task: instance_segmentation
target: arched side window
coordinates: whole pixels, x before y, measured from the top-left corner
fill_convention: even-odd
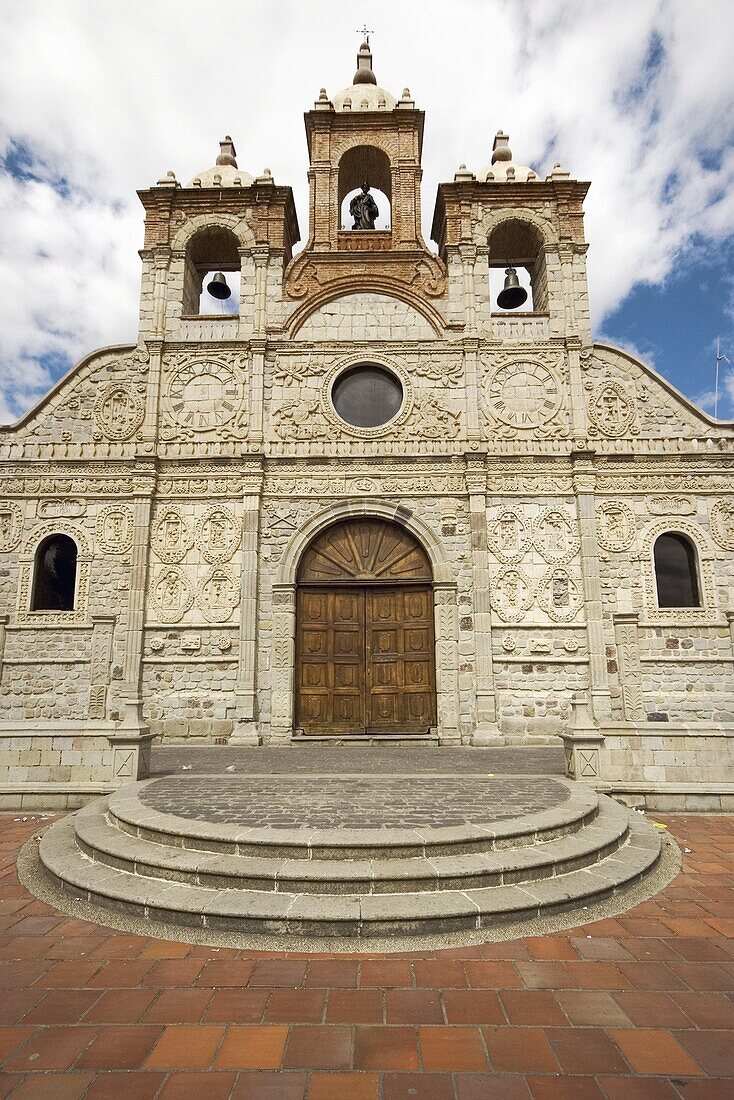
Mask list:
[[[657,538],[654,545],[654,563],[658,605],[661,608],[702,607],[701,602],[696,549],[691,540],[682,534],[675,532],[665,532]]]
[[[353,198],[361,194],[363,183],[369,184],[369,193],[375,201],[379,212],[374,224],[375,229],[383,230],[391,228],[392,178],[389,157],[381,150],[372,146],[357,146],[346,151],[339,163],[338,188],[338,199],[340,215],[340,226],[347,230],[352,228],[354,219],[350,212],[350,205]]]
[[[31,611],[74,611],[75,605],[77,570],[77,546],[72,538],[64,534],[52,534],[41,541],[36,551],[34,563],[34,572],[31,605]]]
[[[518,309],[524,312],[548,313],[548,287],[542,235],[534,225],[517,219],[508,219],[497,226],[491,233],[488,240],[489,258],[489,276],[491,307],[492,311],[502,313],[509,309]],[[502,292],[506,287],[506,272],[508,268],[514,269],[519,286],[527,293],[524,301],[521,294],[510,295],[509,299],[513,304],[503,305]]]
[[[201,229],[190,238],[186,250],[182,312],[184,316],[203,316],[235,314],[239,312],[241,262],[239,252],[239,242],[234,233],[224,227],[213,225]]]

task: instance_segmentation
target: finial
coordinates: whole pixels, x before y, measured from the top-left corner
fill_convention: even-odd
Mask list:
[[[220,153],[217,157],[216,162],[217,166],[229,165],[237,168],[236,155],[236,151],[232,139],[230,135],[226,135],[224,139],[220,143]]]
[[[372,70],[372,55],[369,43],[369,32],[365,27],[363,31],[365,38],[357,54],[357,63],[358,67],[353,80],[353,85],[362,84],[377,84],[376,76]]]
[[[491,163],[494,164],[499,161],[507,162],[512,161],[512,152],[509,146],[509,136],[501,130],[497,132],[494,141]]]

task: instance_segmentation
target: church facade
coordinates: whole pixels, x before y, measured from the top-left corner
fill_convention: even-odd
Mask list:
[[[734,429],[704,415],[634,355],[591,341],[582,206],[588,186],[557,166],[545,179],[513,160],[507,136],[498,133],[489,169],[460,171],[438,189],[430,250],[421,238],[421,156],[424,117],[406,89],[398,99],[377,84],[366,44],[352,86],[331,99],[323,92],[305,117],[310,165],[309,233],[302,251],[291,189],[238,168],[233,143],[226,138],[215,166],[183,187],[172,173],[139,194],[146,213],[139,337],[134,345],[94,350],[18,423],[0,430],[0,793],[7,804],[70,804],[146,773],[151,736],[171,744],[284,744],[316,738],[412,738],[459,746],[565,742],[570,774],[658,807],[731,808],[734,798],[731,740],[734,729]]]

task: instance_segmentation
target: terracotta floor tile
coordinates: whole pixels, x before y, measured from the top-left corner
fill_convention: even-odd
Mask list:
[[[557,961],[578,959],[579,953],[571,940],[565,936],[549,935],[536,937],[524,937],[524,942],[528,950],[531,959],[536,960]]]
[[[513,1074],[456,1074],[454,1078],[458,1100],[531,1100],[531,1095],[524,1076]]]
[[[548,1072],[555,1073],[559,1072],[559,1064],[542,1030],[538,1028],[522,1027],[483,1028],[485,1041],[489,1052],[492,1069],[498,1072]]]
[[[5,1070],[33,1071],[48,1070],[67,1070],[97,1034],[97,1028],[78,1026],[72,1028],[60,1026],[41,1029],[5,1062]]]
[[[14,1100],[78,1100],[83,1095],[90,1096],[90,1093],[85,1091],[93,1080],[93,1075],[88,1073],[66,1073],[62,1074],[50,1073],[29,1074],[13,1094]],[[0,1091],[0,1096],[7,1096],[7,1093]],[[113,1095],[108,1092],[108,1097]]]
[[[687,1100],[734,1100],[734,1081],[718,1079],[714,1080],[696,1079],[687,1079],[677,1082],[680,1089],[679,1095]]]
[[[667,1028],[685,1028],[691,1026],[688,1019],[669,994],[658,992],[645,992],[623,991],[615,993],[615,999],[634,1025],[638,1027]]]
[[[196,986],[221,988],[228,987],[236,987],[243,988],[247,986],[257,965],[251,960],[244,960],[228,959],[209,961],[185,959],[184,963],[195,962],[199,963],[203,962],[196,980]]]
[[[141,958],[149,957],[152,958],[185,958],[191,953],[192,947],[190,944],[176,941],[156,940],[150,940],[140,953]]]
[[[213,991],[213,996],[205,1013],[204,1022],[239,1023],[257,1023],[261,1021],[271,992],[266,989],[250,989],[225,988]]]
[[[575,952],[583,959],[601,961],[614,961],[622,959],[629,959],[630,955],[626,948],[616,938],[599,936],[593,936],[589,938],[585,937],[570,937],[570,943]]]
[[[704,1073],[668,1031],[648,1029],[631,1030],[615,1030],[609,1032],[610,1036],[619,1047],[634,1072],[639,1074],[689,1076],[700,1075]]]
[[[209,1070],[204,1076],[200,1073],[175,1073],[170,1075],[157,1100],[228,1100],[236,1080],[236,1074],[232,1072],[217,1072]]]
[[[336,960],[315,960],[309,964],[305,982],[306,986],[341,987],[357,987],[359,963],[352,960]]]
[[[515,967],[520,964],[508,961],[482,961],[466,961],[465,970],[470,986],[475,987],[500,989],[507,988],[522,988],[522,981]]]
[[[49,968],[37,984],[45,988],[71,988],[82,989],[88,986],[93,975],[99,970],[101,965],[99,961],[87,960],[89,961],[65,961],[57,962]]]
[[[643,939],[631,938],[620,940],[620,942],[631,957],[646,961],[666,960],[671,959],[678,961],[679,957],[668,940],[658,939]]]
[[[734,975],[728,972],[725,968],[714,963],[703,962],[699,963],[689,962],[680,963],[670,962],[670,968],[682,983],[694,990],[717,990],[730,991],[734,990]]]
[[[65,1024],[77,1023],[83,1016],[101,996],[101,991],[74,989],[56,989],[48,991],[41,1001],[26,1014],[22,1022],[41,1024]]]
[[[272,1071],[268,1072],[248,1072],[240,1073],[230,1100],[305,1100],[307,1089],[307,1074],[302,1072],[285,1072]]]
[[[11,997],[0,994],[0,1026],[5,1027],[18,1022],[38,1004],[40,1000],[46,996],[46,991],[42,989],[33,989],[29,990],[14,990]]]
[[[435,989],[387,989],[385,993],[385,1016],[387,1024],[440,1024],[444,1023],[440,992]]]
[[[582,960],[578,962],[570,962],[566,964],[569,972],[575,980],[579,988],[598,989],[632,989],[632,984],[629,978],[622,974],[615,962]]]
[[[633,1078],[629,1077],[613,1078],[603,1077],[599,1080],[609,1100],[680,1100],[681,1095],[672,1085],[667,1082],[650,1078]],[[686,1096],[690,1095],[686,1089]]]
[[[553,993],[541,990],[508,990],[502,992],[500,996],[509,1023],[519,1025],[550,1026],[568,1026],[568,1021]],[[488,1022],[505,1022],[501,1020]]]
[[[455,1100],[455,1094],[451,1074],[443,1073],[439,1074],[423,1073],[419,1074],[401,1073],[383,1075],[381,1080],[382,1088],[382,1100]]]
[[[84,1023],[101,1023],[112,1024],[135,1023],[140,1020],[157,995],[157,991],[153,989],[123,989],[108,991],[101,996],[89,1010],[84,1019]]]
[[[505,1016],[497,994],[494,990],[474,989],[466,990],[446,990],[442,992],[442,997],[446,1019],[449,1024],[505,1024]]]
[[[309,1085],[308,1100],[360,1100],[378,1100],[378,1092],[379,1084],[377,1075],[354,1073],[313,1073]]]
[[[730,1033],[720,1030],[678,1031],[675,1037],[710,1077],[734,1077],[734,1042]]]
[[[383,1024],[383,995],[380,989],[333,989],[329,991],[326,1018],[327,1023],[364,1024]]]
[[[363,960],[360,969],[360,987],[379,987],[383,988],[409,986],[413,984],[412,972],[409,961],[399,960]]]
[[[561,1077],[530,1077],[527,1081],[533,1100],[605,1100],[604,1094],[597,1083],[591,1077],[575,1077],[565,1074]]]
[[[99,987],[107,989],[114,988],[132,988],[140,985],[144,977],[155,964],[154,959],[115,959],[103,964],[86,984],[95,988]]]
[[[0,1063],[6,1059],[32,1036],[36,1030],[36,1026],[26,1025],[15,1025],[17,1026],[0,1027]]]
[[[164,1074],[147,1072],[106,1072],[98,1075],[95,1079],[88,1092],[84,1093],[84,1100],[151,1100],[158,1095],[159,1090],[164,1080]],[[212,1100],[211,1095],[207,1084],[207,1100]]]
[[[283,1069],[327,1069],[342,1070],[350,1068],[351,1045],[352,1036],[350,1027],[337,1025],[320,1026],[306,1025],[296,1025],[291,1028],[283,1060]]]
[[[214,1063],[217,1069],[276,1069],[280,1067],[288,1033],[287,1026],[265,1025],[235,1025],[228,1029]]]
[[[427,1026],[419,1028],[419,1037],[424,1069],[428,1071],[487,1071],[487,1057],[481,1033],[477,1027],[455,1026]]]
[[[162,1023],[166,1024],[189,1023],[200,1023],[214,993],[213,989],[185,988],[175,987],[171,989],[161,989],[143,1017],[145,1023]]]
[[[299,989],[276,989],[271,993],[263,1019],[265,1023],[321,1023],[323,1016],[327,995],[326,990],[298,988]]]
[[[545,1033],[565,1074],[579,1074],[598,1075],[602,1073],[613,1074],[624,1073],[627,1067],[617,1048],[601,1029],[589,1028],[546,1028]]]
[[[189,957],[171,959],[153,960],[153,964],[140,983],[147,986],[158,986],[162,987],[175,986],[191,986],[196,980],[205,964],[204,960]],[[142,964],[146,959],[139,959]]]
[[[461,962],[449,960],[416,960],[413,965],[416,987],[445,988],[466,988],[468,984],[464,968]]]
[[[570,970],[571,963],[561,962],[532,962],[518,961],[516,965],[525,988],[536,989],[546,988],[551,989],[578,988],[578,983]]]
[[[734,1001],[726,993],[710,992],[681,992],[672,993],[672,998],[690,1020],[699,1028],[726,1029],[734,1031]]]
[[[392,1027],[357,1027],[354,1039],[354,1068],[358,1070],[396,1070],[417,1071],[419,1067],[417,1036],[414,1028],[394,1026]]]
[[[685,989],[686,985],[667,962],[636,960],[628,962],[620,961],[617,965],[622,974],[629,979],[632,988],[638,990],[666,990]]]
[[[220,1026],[206,1025],[176,1025],[166,1027],[144,1063],[145,1069],[204,1069],[208,1068],[224,1035],[224,1028]]]
[[[153,1025],[143,1026],[122,1026],[113,1025],[102,1029],[77,1060],[75,1068],[82,1069],[115,1070],[133,1070],[139,1068],[161,1033],[161,1028]]]
[[[40,980],[51,968],[47,961],[31,960],[24,960],[16,961],[12,960],[4,963],[0,968],[0,990],[25,990],[38,981],[38,988],[43,988],[45,984]]]
[[[281,959],[257,960],[249,983],[251,987],[261,986],[272,987],[285,987],[294,988],[302,985],[306,974],[307,963],[302,961]]]

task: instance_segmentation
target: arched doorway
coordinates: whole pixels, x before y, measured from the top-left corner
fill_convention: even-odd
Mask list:
[[[431,566],[426,553],[414,537],[400,526],[377,518],[350,518],[320,533],[304,553],[297,576],[296,680],[296,727],[313,734],[377,734],[425,732],[436,723],[434,615]]]

